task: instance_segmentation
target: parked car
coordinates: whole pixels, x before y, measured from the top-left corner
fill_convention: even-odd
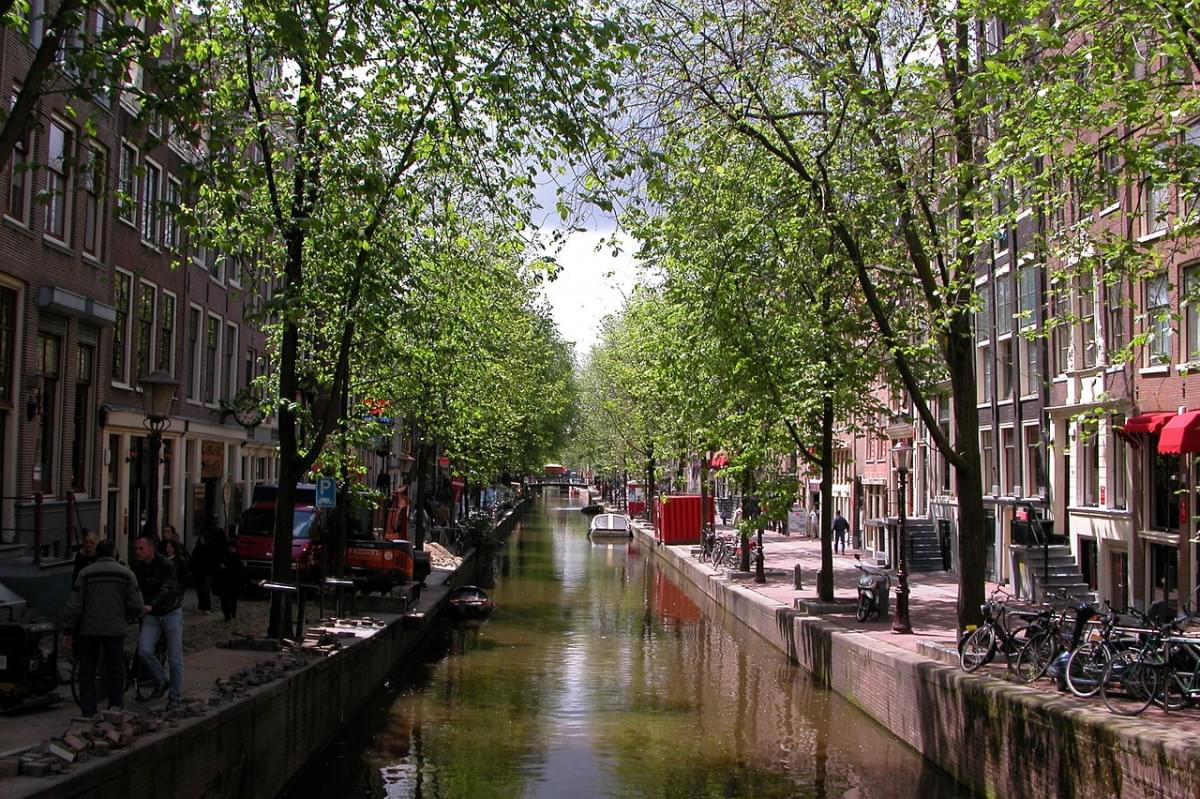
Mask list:
[[[269,579],[272,575],[272,562],[274,550],[274,525],[278,488],[274,485],[260,485],[255,487],[250,507],[244,512],[238,525],[237,550],[242,560],[244,573],[251,581]],[[319,566],[319,553],[316,547],[323,514],[328,512],[316,509],[316,488],[314,484],[299,484],[297,488],[293,522],[292,553],[292,571],[299,570],[302,580],[315,576]]]

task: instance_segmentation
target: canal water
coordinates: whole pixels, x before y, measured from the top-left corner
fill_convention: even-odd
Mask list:
[[[877,797],[925,799],[970,795],[950,778],[837,696],[815,685],[778,650],[722,614],[702,611],[636,544],[592,545],[587,538],[587,520],[564,494],[549,493],[529,510],[499,559],[493,596],[499,606],[487,623],[444,627],[418,664],[393,676],[323,755],[299,776],[286,795],[291,799],[337,796],[407,799],[477,799],[487,797]]]

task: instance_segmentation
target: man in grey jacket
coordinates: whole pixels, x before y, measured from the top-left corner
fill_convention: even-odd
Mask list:
[[[136,578],[130,569],[114,560],[115,544],[106,539],[97,544],[95,562],[81,570],[76,579],[64,613],[65,641],[69,644],[74,634],[76,653],[80,660],[79,704],[83,716],[93,716],[97,711],[96,671],[99,660],[103,657],[107,676],[106,687],[110,708],[122,708],[126,682],[126,667],[124,644],[128,621],[140,618],[143,611],[142,596]]]

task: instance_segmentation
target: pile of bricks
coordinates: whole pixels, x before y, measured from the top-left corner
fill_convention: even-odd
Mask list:
[[[163,719],[155,716],[137,714],[120,709],[109,709],[92,718],[78,717],[72,719],[68,728],[60,737],[50,739],[16,756],[0,758],[0,776],[13,776],[17,774],[39,777],[60,773],[70,764],[86,762],[94,757],[102,757],[127,746],[138,736],[158,731],[165,723]]]
[[[273,682],[285,676],[288,672],[307,665],[307,660],[300,653],[287,653],[235,673],[225,678],[217,678],[214,684],[214,693],[208,700],[209,706],[216,707],[246,695],[254,688]]]

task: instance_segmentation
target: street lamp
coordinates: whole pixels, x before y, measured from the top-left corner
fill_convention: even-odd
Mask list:
[[[143,424],[148,431],[149,457],[149,478],[150,488],[147,506],[147,516],[143,535],[157,535],[160,495],[158,473],[162,434],[170,426],[170,415],[179,383],[163,370],[157,370],[137,381],[142,390],[143,409],[145,416]]]
[[[906,548],[907,550],[906,517],[905,507],[907,477],[911,462],[912,448],[906,441],[900,440],[893,447],[891,451],[893,463],[898,475],[899,566],[898,575],[898,587],[896,601],[896,617],[892,628],[894,633],[910,634],[913,632],[909,617],[909,593]]]

